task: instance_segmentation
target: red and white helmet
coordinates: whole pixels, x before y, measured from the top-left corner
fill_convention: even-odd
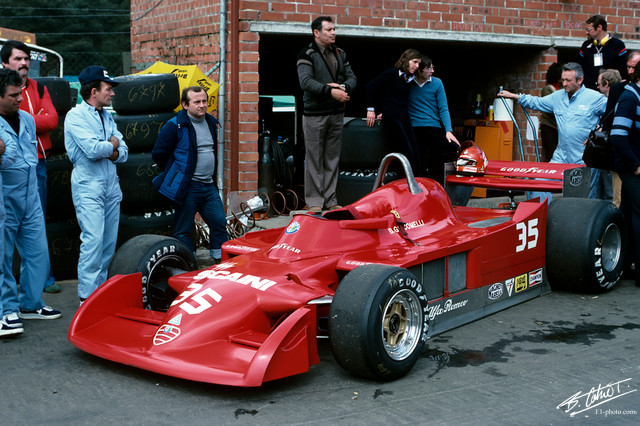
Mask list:
[[[461,146],[461,152],[456,162],[456,170],[458,174],[477,175],[483,175],[488,164],[488,160],[484,152],[473,141],[467,140]]]

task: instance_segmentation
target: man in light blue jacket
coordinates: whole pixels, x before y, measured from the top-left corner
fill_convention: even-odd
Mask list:
[[[7,146],[2,138],[7,136],[0,136],[0,169],[8,168],[15,162],[17,155],[17,146],[10,137],[6,140],[9,142]],[[14,75],[6,71],[0,71],[0,114],[4,115],[6,107],[5,103],[12,104],[18,100],[13,101],[11,97],[7,94],[9,82],[18,83]],[[2,173],[0,173],[0,261],[4,260],[4,234],[6,214],[4,204],[2,184]],[[23,328],[17,325],[13,326],[6,323],[3,314],[3,306],[2,297],[0,297],[0,336],[15,335],[23,332]],[[0,283],[3,283],[4,273],[0,265]],[[0,120],[0,133],[4,127],[4,123]]]
[[[545,112],[554,113],[557,122],[558,132],[558,145],[550,162],[557,163],[585,164],[582,159],[585,143],[591,130],[595,128],[606,108],[607,98],[597,91],[587,88],[583,84],[584,75],[581,65],[571,62],[563,65],[561,79],[564,91],[559,90],[545,97],[538,97],[524,94],[522,95],[514,94],[504,90],[500,92],[498,96],[517,100],[523,107]]]
[[[2,308],[2,321],[1,328],[10,327],[16,335],[23,331],[22,319],[59,319],[62,313],[44,304],[42,295],[49,272],[50,265],[44,217],[37,187],[36,167],[38,163],[35,123],[32,116],[19,109],[22,98],[22,79],[16,71],[0,68],[0,138],[6,146],[6,151],[11,151],[16,154],[3,154],[0,169],[2,180],[3,206],[5,213],[3,232],[2,280],[0,304]],[[19,289],[13,274],[13,261],[14,245],[22,259]]]
[[[89,66],[80,73],[79,78],[81,85],[80,93],[84,101],[67,114],[64,125],[65,133],[65,146],[69,157],[74,166],[71,178],[72,196],[78,222],[81,229],[81,243],[78,267],[78,294],[81,304],[107,277],[108,267],[115,251],[122,195],[116,170],[116,163],[126,162],[128,155],[128,148],[111,115],[105,108],[111,104],[111,100],[114,95],[113,88],[117,84],[108,74],[106,68],[99,66]]]

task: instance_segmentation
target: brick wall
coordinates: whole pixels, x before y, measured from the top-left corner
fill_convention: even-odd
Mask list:
[[[225,155],[225,188],[251,194],[257,190],[258,130],[258,55],[259,34],[249,32],[250,22],[309,24],[317,15],[331,15],[339,27],[375,27],[400,30],[450,31],[456,34],[478,33],[584,39],[584,23],[588,17],[598,13],[607,16],[610,31],[627,42],[640,42],[640,3],[636,1],[568,0],[464,0],[438,1],[353,0],[233,0],[239,7],[239,65],[229,64],[228,72],[238,72],[240,86],[237,131],[237,165],[232,168],[229,147]],[[220,56],[219,43],[220,0],[166,0],[160,3],[156,0],[131,0],[131,28],[132,60],[134,69],[140,69],[158,60],[172,63],[197,64],[205,73],[218,62]],[[558,58],[554,48],[548,48],[507,78],[521,83],[519,87],[534,92],[543,86],[547,66]],[[530,158],[535,151],[533,146],[527,146],[527,154]],[[233,140],[228,125],[225,141]],[[229,176],[231,169],[237,169],[237,176]],[[232,2],[227,2],[229,9],[233,7]]]

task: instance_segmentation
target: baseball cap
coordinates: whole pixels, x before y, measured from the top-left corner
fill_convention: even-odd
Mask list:
[[[88,67],[81,71],[79,75],[79,80],[81,84],[89,83],[95,81],[103,81],[108,82],[112,84],[112,86],[117,86],[118,84],[115,80],[110,77],[106,68],[97,65],[93,65]]]

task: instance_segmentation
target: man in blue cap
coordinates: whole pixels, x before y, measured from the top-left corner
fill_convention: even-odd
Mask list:
[[[6,146],[6,150],[15,149],[16,154],[12,161],[5,151],[0,162],[0,170],[4,202],[3,206],[6,214],[3,230],[3,241],[2,271],[4,276],[1,286],[0,307],[3,315],[1,327],[3,334],[21,333],[23,329],[22,319],[60,319],[61,313],[44,304],[42,294],[50,269],[48,248],[44,217],[37,187],[36,167],[38,163],[36,132],[34,118],[19,108],[22,98],[22,79],[16,71],[7,69],[0,69],[0,138]],[[20,282],[19,289],[13,274],[13,260],[14,246],[22,258]]]
[[[114,94],[113,87],[117,85],[103,66],[89,66],[80,73],[79,78],[81,84],[80,93],[84,101],[75,107],[67,114],[64,126],[65,132],[65,145],[68,156],[74,166],[71,178],[72,196],[78,222],[81,229],[81,243],[78,267],[78,295],[81,303],[106,280],[109,265],[115,250],[122,196],[115,164],[125,162],[128,157],[128,148],[111,115],[104,107],[110,106]]]

